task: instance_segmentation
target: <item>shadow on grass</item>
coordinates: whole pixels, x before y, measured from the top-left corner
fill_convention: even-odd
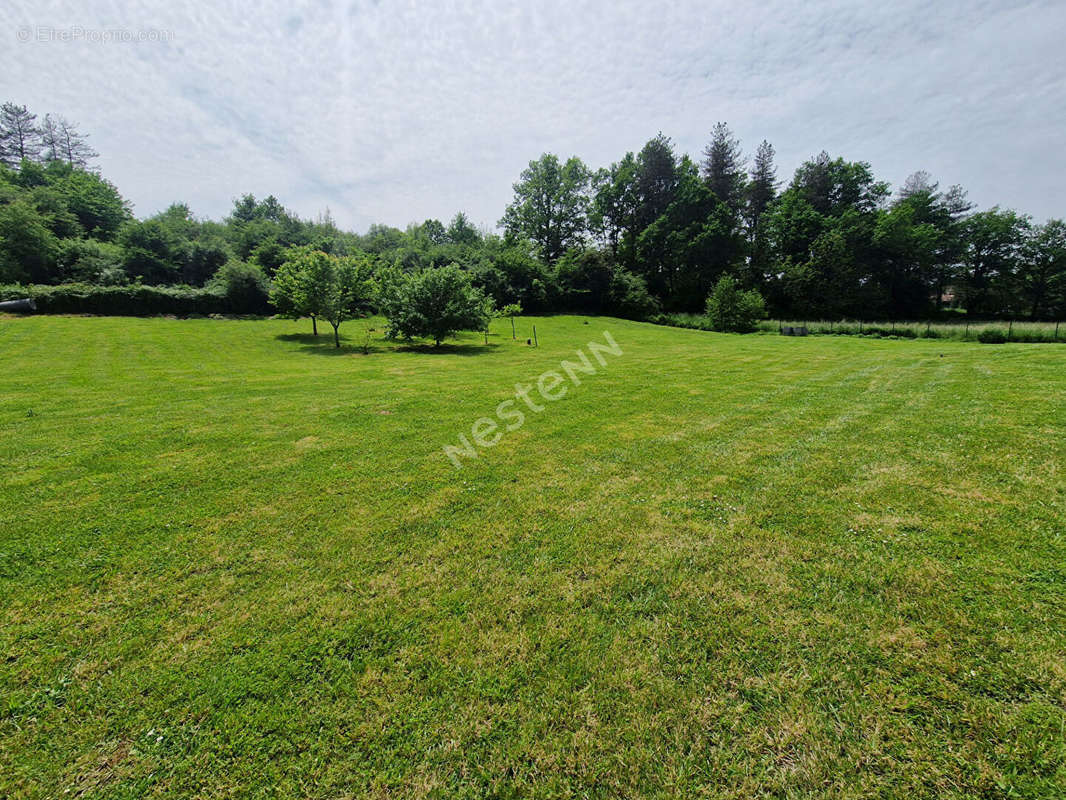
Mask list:
[[[384,352],[389,349],[372,343],[366,348],[360,343],[356,343],[343,335],[340,336],[341,346],[336,348],[332,331],[327,333],[323,332],[316,336],[312,333],[284,334],[275,335],[275,339],[279,341],[299,344],[302,352],[318,355],[327,356],[371,355],[378,352]]]
[[[415,353],[429,355],[451,355],[474,356],[488,354],[501,345],[491,341],[487,346],[483,343],[443,343],[438,347],[425,343],[403,342],[395,344],[384,344],[374,340],[366,349],[359,339],[348,339],[342,333],[340,349],[335,346],[332,331],[328,333],[320,333],[317,337],[312,333],[299,333],[279,334],[274,337],[277,341],[299,344],[302,352],[325,356],[370,355],[387,352]]]
[[[414,353],[433,355],[451,355],[474,356],[488,354],[500,346],[496,343],[460,344],[443,343],[437,347],[431,344],[411,343],[402,343],[395,348],[395,352]]]

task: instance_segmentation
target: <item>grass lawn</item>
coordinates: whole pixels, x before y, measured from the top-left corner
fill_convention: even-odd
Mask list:
[[[1066,791],[1066,347],[823,337],[731,336],[592,317],[521,318],[517,344],[506,320],[497,321],[488,347],[474,334],[439,352],[374,341],[370,355],[359,353],[365,323],[346,323],[347,347],[310,339],[308,322],[0,317],[0,797],[603,797],[616,796],[1061,797]],[[608,329],[624,353],[458,470],[441,449],[496,405]],[[533,321],[541,347],[524,345]]]

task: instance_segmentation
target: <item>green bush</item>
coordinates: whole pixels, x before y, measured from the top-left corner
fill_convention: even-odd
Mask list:
[[[1001,329],[985,329],[979,332],[977,338],[980,343],[1001,344],[1007,342],[1007,335]]]
[[[269,281],[260,265],[231,260],[222,265],[208,283],[207,290],[225,297],[230,313],[253,314],[267,313],[270,307],[269,295],[270,289]]]
[[[765,305],[762,296],[755,290],[743,291],[733,277],[724,275],[719,280],[707,301],[706,310],[715,331],[747,333],[756,330],[757,324],[765,315]]]
[[[863,335],[876,336],[886,338],[892,337],[913,339],[917,338],[918,334],[914,329],[908,327],[900,326],[869,325],[864,328]]]
[[[77,239],[69,238],[60,240],[57,259],[58,273],[62,280],[67,282],[110,283],[128,283],[128,277],[122,266],[122,252],[120,246],[107,242],[102,242],[92,239]]]
[[[659,310],[659,303],[648,291],[646,283],[643,278],[623,269],[617,269],[611,280],[609,310],[619,316],[639,320],[648,318],[652,314]]]

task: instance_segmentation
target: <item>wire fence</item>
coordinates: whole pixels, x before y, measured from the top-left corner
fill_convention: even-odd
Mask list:
[[[758,330],[777,333],[785,326],[806,327],[809,333],[821,335],[854,335],[884,337],[943,339],[965,341],[1054,343],[1066,341],[1066,327],[1057,322],[1001,321],[960,321],[956,322],[910,321],[808,320],[764,320],[758,324]]]
[[[757,331],[767,333],[779,333],[786,328],[804,328],[811,335],[842,335],[915,339],[920,338],[983,342],[1066,343],[1066,324],[1058,322],[1001,321],[888,321],[782,319],[759,321]],[[660,315],[656,321],[677,327],[714,330],[710,320],[706,315],[674,313]]]

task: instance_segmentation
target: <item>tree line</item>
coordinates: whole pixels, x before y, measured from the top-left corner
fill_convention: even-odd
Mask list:
[[[1058,319],[1066,315],[1066,225],[1059,219],[1036,225],[1027,215],[997,207],[977,212],[959,186],[942,189],[928,173],[916,172],[894,194],[867,164],[819,154],[801,165],[787,184],[778,179],[773,146],[763,141],[749,160],[727,125],[717,124],[699,161],[679,152],[662,133],[607,167],[592,170],[579,159],[543,154],[521,173],[496,231],[478,229],[462,211],[445,222],[433,219],[399,228],[375,224],[362,234],[340,230],[329,213],[303,220],[274,197],[239,196],[223,220],[200,219],[183,202],[140,220],[115,186],[88,165],[94,154],[72,124],[48,114],[41,125],[25,107],[5,103],[0,118],[0,283],[207,287],[241,296],[240,308],[264,308],[283,265],[299,262],[311,251],[354,263],[371,276],[410,275],[454,265],[496,307],[518,304],[529,312],[578,311],[644,318],[661,311],[701,311],[724,276],[727,290],[773,316],[788,318],[918,319],[965,310],[969,316]]]
[[[894,194],[866,162],[850,162],[823,152],[803,163],[786,186],[778,179],[773,145],[763,140],[749,163],[727,124],[716,125],[699,163],[677,150],[662,133],[607,167],[592,171],[575,156],[564,161],[549,153],[530,163],[514,187],[514,198],[500,222],[510,238],[530,240],[541,262],[567,272],[576,263],[597,263],[641,279],[665,310],[694,311],[701,309],[711,289],[725,276],[764,297],[772,315],[788,318],[856,318],[909,319],[934,317],[948,308],[964,309],[971,315],[1061,318],[1066,311],[1066,224],[1056,218],[1037,225],[1027,215],[997,207],[977,212],[961,186],[942,188],[927,172],[915,172]]]

